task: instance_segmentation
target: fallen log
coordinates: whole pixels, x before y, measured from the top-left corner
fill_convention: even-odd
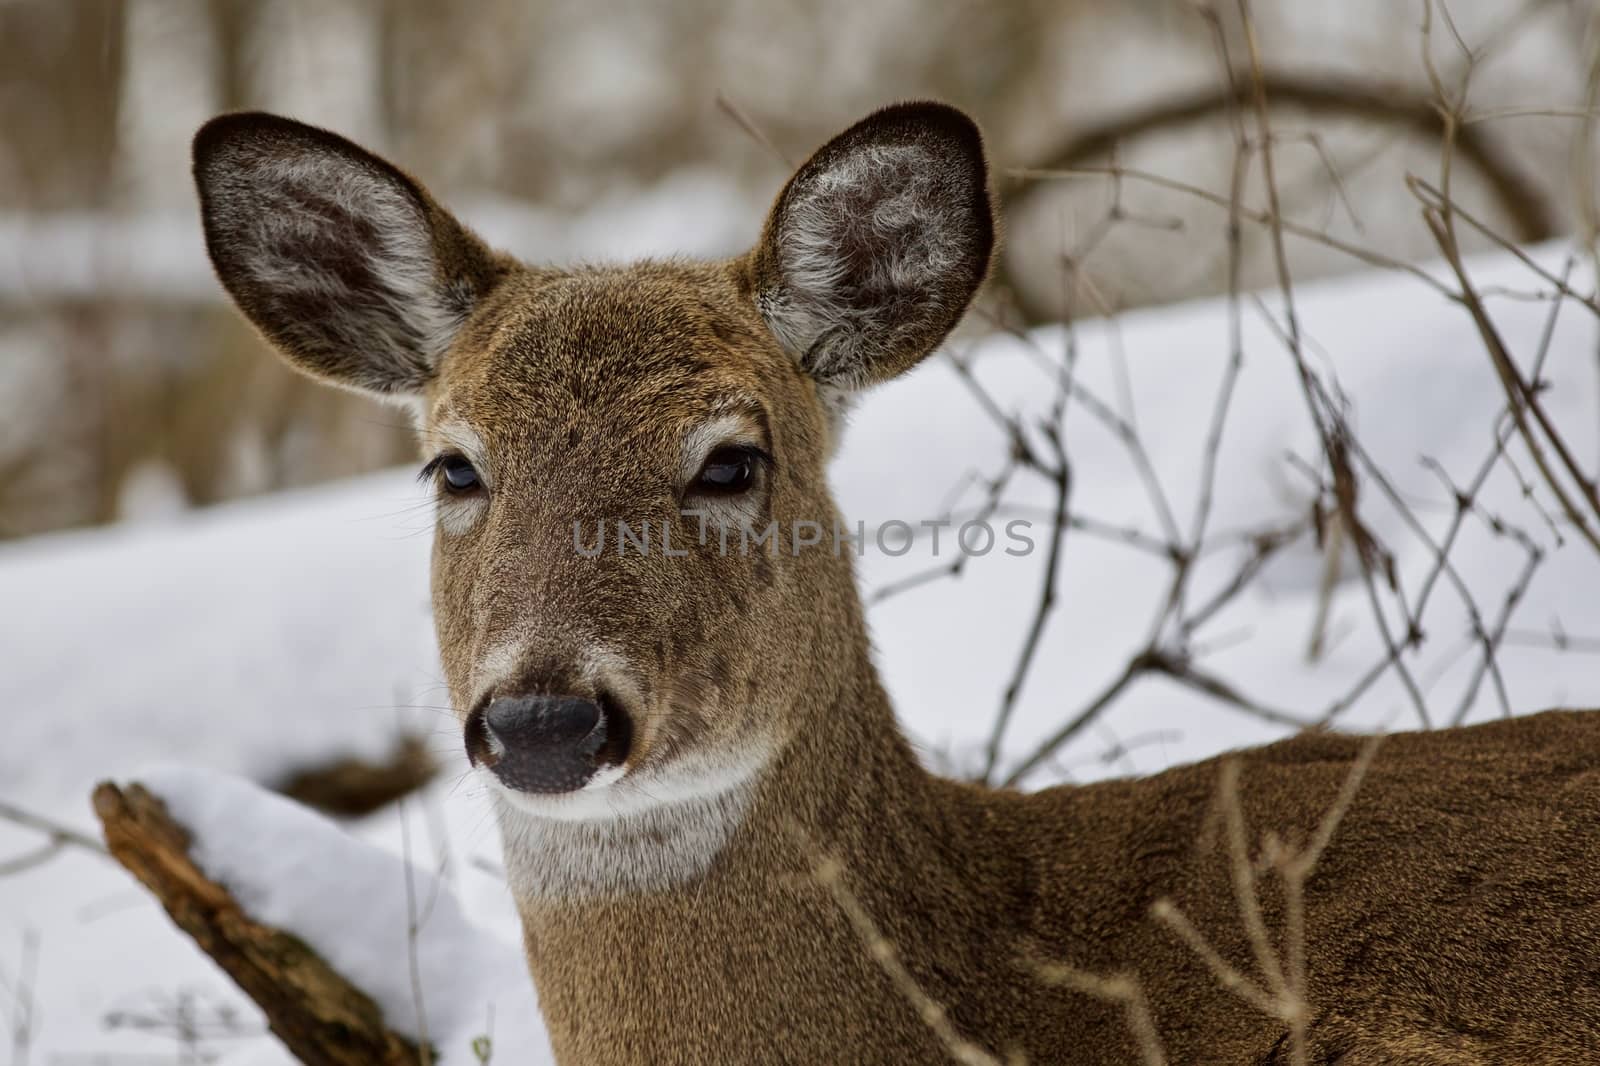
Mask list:
[[[434,1058],[386,1026],[377,1003],[334,970],[307,945],[293,935],[252,920],[226,887],[208,878],[189,855],[189,833],[171,818],[161,800],[137,784],[122,788],[106,782],[96,788],[93,800],[110,853],[151,891],[181,930],[214,960],[263,1011],[271,1030],[307,1066],[418,1066]]]

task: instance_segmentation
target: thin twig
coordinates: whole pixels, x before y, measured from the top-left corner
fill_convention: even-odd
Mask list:
[[[1044,984],[1064,987],[1123,1009],[1128,1028],[1134,1037],[1144,1066],[1164,1066],[1167,1061],[1141,985],[1136,976],[1130,974],[1102,977],[1065,964],[1034,962],[1032,967],[1038,979]]]
[[[927,994],[902,961],[899,951],[886,937],[860,901],[844,882],[844,868],[838,860],[816,852],[813,844],[812,878],[828,891],[850,922],[872,959],[889,978],[897,990],[955,1061],[966,1066],[1004,1066],[1001,1060],[983,1048],[962,1036],[953,1026],[944,1007]]]
[[[417,1038],[420,1066],[432,1066],[433,1058],[429,1036],[419,955],[419,936],[421,927],[418,913],[415,886],[415,868],[412,861],[409,822],[406,802],[402,797],[398,806],[401,833],[402,859],[407,915],[407,964],[417,1028]]]
[[[719,90],[716,94],[715,101],[718,108],[735,122],[749,136],[768,151],[788,170],[796,170],[797,163],[788,156],[742,108],[738,105],[725,93]]]

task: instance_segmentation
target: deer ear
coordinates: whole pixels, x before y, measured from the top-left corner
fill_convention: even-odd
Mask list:
[[[938,103],[907,103],[879,110],[820,148],[790,179],[769,216],[761,242],[753,254],[753,283],[759,308],[776,337],[821,384],[848,391],[886,380],[912,367],[936,347],[959,320],[988,271],[996,236],[982,139],[974,123],[960,111]]]
[[[327,131],[264,113],[239,113],[213,119],[198,131],[192,151],[207,248],[221,282],[247,317],[298,369],[333,383],[401,401],[416,396],[436,373],[438,364],[476,304],[503,274],[503,266],[481,242],[435,203],[418,183],[382,159]]]

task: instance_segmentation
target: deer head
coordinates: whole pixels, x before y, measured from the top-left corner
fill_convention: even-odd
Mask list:
[[[648,262],[600,269],[527,266],[491,251],[402,171],[336,135],[268,114],[234,114],[211,121],[197,135],[193,156],[207,243],[219,277],[241,309],[293,366],[320,379],[407,406],[414,414],[438,504],[433,565],[434,617],[446,675],[471,760],[489,775],[505,802],[548,820],[594,820],[718,794],[752,778],[801,731],[829,728],[808,717],[800,692],[828,692],[867,662],[860,607],[824,472],[851,395],[916,366],[956,324],[988,270],[995,233],[982,144],[973,122],[947,106],[918,102],[880,110],[825,145],[787,181],[752,252],[726,262]]]

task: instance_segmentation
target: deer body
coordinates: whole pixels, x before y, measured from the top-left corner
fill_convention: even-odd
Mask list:
[[[224,285],[267,337],[302,371],[405,404],[415,414],[439,504],[433,567],[434,613],[446,674],[472,762],[494,796],[532,971],[559,1060],[568,1065],[943,1061],[953,1039],[1032,1062],[1123,1063],[1147,1054],[1122,1008],[1040,980],[1039,963],[1137,978],[1169,1062],[1292,1062],[1284,1025],[1224,988],[1197,953],[1149,914],[1168,898],[1233,968],[1258,977],[1227,849],[1218,843],[1217,763],[1181,768],[1153,778],[1023,795],[944,781],[922,769],[899,730],[875,672],[848,554],[802,543],[796,529],[839,522],[823,473],[853,393],[914,367],[953,327],[986,273],[995,237],[982,146],[969,119],[926,103],[885,109],[828,143],[789,180],[754,251],[730,261],[561,270],[527,267],[489,251],[402,172],[337,136],[267,115],[224,116],[201,130],[194,150],[208,245]],[[1600,716],[1555,715],[1388,741],[1306,890],[1305,943],[1311,1061],[1343,1064],[1568,1062],[1600,1057]],[[1252,833],[1306,841],[1349,774],[1360,740],[1308,735],[1242,755],[1240,810]],[[656,551],[584,551],[581,532],[614,520],[659,530]],[[1260,878],[1262,925],[1289,956],[1289,906]],[[753,529],[778,531],[756,551],[727,548]]]

